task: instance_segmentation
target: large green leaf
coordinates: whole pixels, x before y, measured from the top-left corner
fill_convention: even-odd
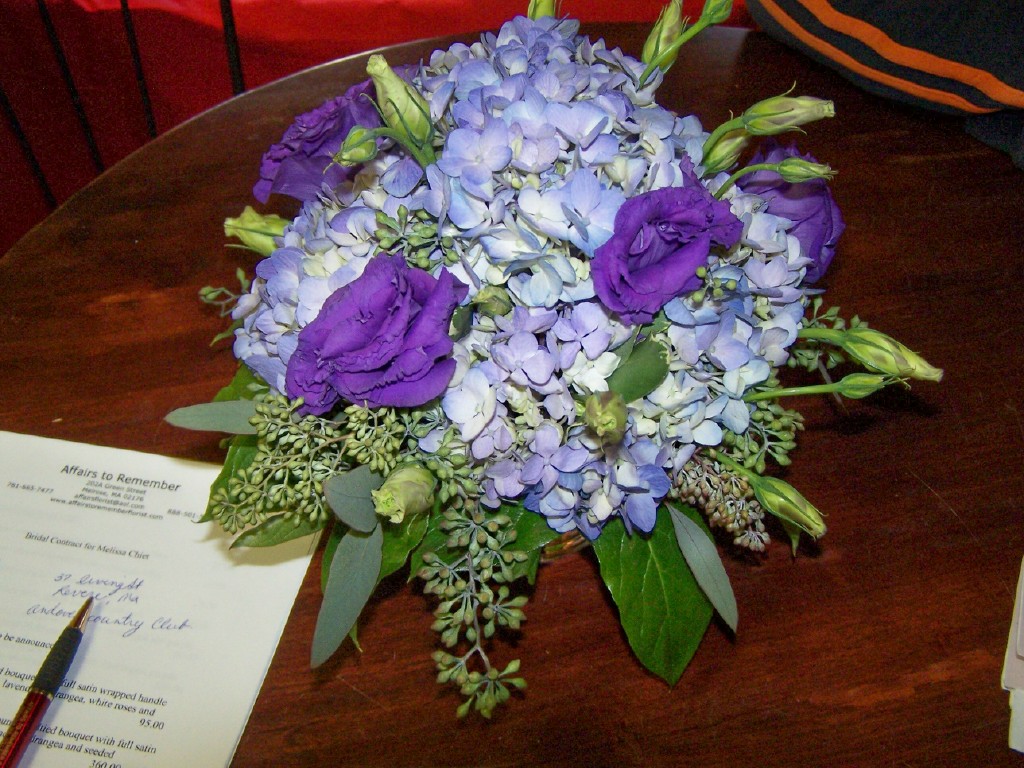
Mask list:
[[[321,564],[321,593],[326,591],[330,568],[333,558],[341,539],[348,530],[346,526],[339,521],[335,521],[324,549]]]
[[[471,330],[474,311],[473,305],[466,305],[455,308],[450,325],[450,337],[456,341],[461,339]]]
[[[407,561],[410,553],[418,546],[423,539],[428,525],[428,515],[424,514],[417,515],[407,515],[403,521],[397,524],[387,523],[383,524],[383,549],[379,580],[383,579],[401,568]]]
[[[321,594],[326,592],[331,565],[339,543],[349,529],[339,521],[335,521],[324,549],[321,564]],[[363,651],[358,641],[358,622],[353,625],[348,635],[357,649]]]
[[[384,477],[371,470],[368,465],[362,465],[351,470],[333,475],[324,483],[324,494],[329,506],[339,519],[357,531],[370,532],[377,524],[377,517],[372,499],[371,492],[379,488],[384,482]]]
[[[249,400],[225,400],[214,402],[197,404],[176,409],[166,415],[165,420],[174,426],[191,430],[224,432],[231,434],[256,434],[256,428],[249,421],[255,413],[255,404]]]
[[[735,634],[739,618],[736,600],[726,572],[710,533],[696,511],[689,507],[679,507],[669,506],[669,512],[680,549],[697,582],[717,612]]]
[[[643,665],[672,685],[677,681],[698,647],[712,616],[712,608],[683,559],[667,512],[661,509],[651,535],[627,534],[620,518],[608,523],[592,545],[600,563],[601,575],[619,609],[621,622],[631,646]]]
[[[232,400],[252,400],[256,395],[269,389],[266,383],[259,377],[253,373],[249,367],[240,363],[231,381],[216,394],[212,401],[217,402]]]
[[[218,489],[227,489],[228,481],[232,476],[248,467],[256,456],[258,440],[254,435],[237,435],[228,439],[228,448],[223,467],[211,485],[211,499]],[[244,399],[251,400],[258,392],[267,390],[267,386],[263,380],[253,374],[247,366],[240,364],[231,382],[220,390],[214,398],[214,402]],[[210,522],[212,518],[210,504],[199,522]]]
[[[448,563],[452,560],[453,552],[447,548],[448,534],[439,527],[443,515],[435,513],[429,516],[427,528],[421,540],[411,553],[410,560],[410,581],[424,565],[423,556],[426,552],[433,552]]]
[[[525,509],[520,503],[514,506],[505,506],[501,509],[512,518],[512,525],[516,532],[516,539],[512,548],[527,552],[529,557],[524,563],[516,564],[513,570],[516,577],[526,576],[530,584],[534,584],[544,546],[558,537],[559,533],[551,529],[543,515]]]
[[[338,649],[355,625],[359,615],[375,588],[381,564],[383,537],[381,529],[378,524],[369,534],[349,530],[340,540],[331,563],[330,570],[314,633],[311,655],[312,667],[320,666]]]
[[[609,377],[607,383],[610,391],[620,394],[627,404],[635,401],[650,393],[662,383],[669,371],[668,364],[667,350],[662,344],[650,338],[635,345],[628,356]]]
[[[268,518],[262,523],[249,529],[240,535],[232,542],[231,547],[263,547],[274,546],[315,533],[323,528],[323,523],[312,523],[307,516],[286,518],[282,513]]]

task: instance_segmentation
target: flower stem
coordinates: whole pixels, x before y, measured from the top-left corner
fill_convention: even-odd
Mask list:
[[[758,391],[747,394],[742,399],[746,402],[752,402],[780,398],[778,397],[834,393],[841,389],[842,382],[830,382],[830,383],[797,387],[791,387]]]
[[[733,186],[738,179],[747,174],[762,170],[773,171],[777,170],[777,165],[773,163],[758,163],[740,169],[733,173],[713,194],[716,199],[720,200],[728,189]]]
[[[656,69],[660,68],[660,62],[671,59],[672,55],[678,51],[682,46],[702,30],[709,26],[709,22],[703,19],[699,19],[693,24],[686,28],[674,42],[659,53],[655,60],[648,64],[639,79],[640,87],[644,88]]]
[[[731,131],[744,127],[744,123],[742,116],[726,121],[718,126],[713,130],[704,144],[702,150],[703,154],[707,155],[710,150],[723,136]]]
[[[826,328],[814,327],[805,327],[798,330],[798,337],[802,339],[807,339],[817,341],[822,341],[836,345],[840,345],[843,336],[843,332],[839,330]]]

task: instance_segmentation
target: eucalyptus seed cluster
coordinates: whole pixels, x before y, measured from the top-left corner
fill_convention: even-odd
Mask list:
[[[823,345],[807,339],[800,339],[791,348],[787,364],[794,368],[803,368],[811,372],[829,370],[843,363],[846,359],[839,347],[827,344]],[[839,315],[839,307],[830,307],[822,311],[823,301],[821,297],[815,297],[810,305],[810,311],[803,321],[803,328],[823,328],[837,330],[842,330],[848,327],[858,327],[868,325],[855,316],[848,322]]]
[[[780,466],[787,466],[792,462],[788,455],[796,446],[796,432],[804,430],[803,417],[799,412],[784,407],[776,400],[760,400],[754,402],[755,409],[751,415],[747,430],[740,435],[726,430],[723,435],[723,446],[736,461],[760,474],[765,472],[769,456]],[[769,389],[779,386],[777,379],[773,374],[764,385]]]
[[[323,525],[330,516],[323,495],[323,482],[334,473],[349,466],[344,457],[346,443],[343,424],[310,415],[302,416],[297,413],[301,400],[291,402],[283,395],[266,393],[255,398],[255,414],[250,421],[256,429],[256,452],[248,466],[237,470],[224,487],[217,490],[211,500],[208,514],[231,534],[261,523],[271,515],[282,514],[299,522],[304,519],[315,525]]]
[[[413,458],[424,465],[434,475],[438,482],[436,495],[443,506],[461,506],[465,500],[479,498],[481,470],[479,466],[475,467],[470,461],[468,447],[458,437],[454,428],[448,428],[436,449],[431,453],[413,454]]]
[[[680,500],[703,509],[710,525],[722,529],[731,534],[735,545],[757,552],[762,552],[771,539],[763,524],[765,512],[754,496],[754,491],[745,477],[697,453],[677,476],[672,492]]]
[[[696,275],[704,281],[704,285],[691,294],[691,299],[696,303],[701,303],[706,299],[718,301],[725,298],[727,294],[735,291],[738,285],[737,281],[731,278],[725,279],[712,273],[705,267],[701,266],[696,271]]]
[[[510,697],[512,689],[525,689],[525,681],[517,675],[520,663],[516,659],[501,670],[493,666],[483,645],[502,627],[517,631],[526,617],[522,609],[527,601],[523,596],[512,596],[508,585],[525,572],[528,553],[514,548],[516,533],[510,516],[500,511],[491,512],[470,503],[443,512],[440,527],[448,536],[441,552],[426,552],[418,574],[425,582],[425,592],[439,598],[433,627],[447,650],[437,650],[433,656],[438,671],[437,682],[456,686],[465,699],[456,712],[462,718],[473,708],[488,718],[495,708]]]
[[[426,211],[421,209],[412,213],[404,206],[400,206],[397,211],[397,217],[392,217],[379,210],[376,214],[377,229],[374,235],[381,250],[391,253],[403,255],[410,266],[429,270],[433,265],[432,255],[440,248],[445,254],[450,254],[454,241],[448,236],[438,237],[437,223]],[[450,263],[455,257],[449,256],[445,259]]]
[[[343,411],[346,427],[345,455],[358,465],[367,465],[378,474],[385,475],[394,469],[398,462],[404,443],[409,431],[409,417],[398,413],[395,409],[389,407],[371,408],[352,404]]]

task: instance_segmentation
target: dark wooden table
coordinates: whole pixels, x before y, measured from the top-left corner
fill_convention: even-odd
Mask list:
[[[811,127],[799,145],[840,170],[834,189],[849,226],[828,280],[828,299],[902,340],[948,372],[944,381],[855,403],[844,416],[823,399],[804,403],[808,428],[787,478],[827,513],[830,531],[819,547],[793,559],[780,541],[759,564],[727,559],[742,618],[736,639],[713,623],[692,664],[674,690],[645,672],[632,657],[589,555],[571,555],[543,568],[518,648],[530,690],[491,721],[454,719],[457,697],[434,683],[430,608],[416,586],[390,582],[389,594],[372,602],[360,631],[364,653],[346,652],[316,672],[306,664],[318,602],[317,567],[309,572],[235,759],[238,766],[529,766],[533,765],[810,766],[1000,766],[1024,761],[1007,748],[1008,700],[999,679],[1024,540],[1024,421],[1024,324],[1016,306],[1024,272],[1019,222],[1024,209],[1024,176],[1008,159],[965,136],[956,120],[903,108],[860,93],[844,81],[758,34],[722,29],[686,45],[659,98],[680,112],[697,112],[709,128],[758,99],[789,88],[835,100],[839,117]],[[247,204],[261,153],[298,114],[362,78],[362,57],[305,72],[230,101],[156,140],[80,192],[0,260],[0,428],[212,461],[221,459],[216,437],[172,429],[161,420],[171,408],[211,398],[234,369],[229,351],[207,346],[224,323],[195,300],[200,285],[230,283],[241,252],[225,248],[220,222]],[[591,29],[636,54],[646,32],[635,26]],[[388,59],[413,62],[436,46],[438,41],[395,48]]]

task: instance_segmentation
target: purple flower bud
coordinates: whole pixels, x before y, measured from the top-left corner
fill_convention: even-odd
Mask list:
[[[369,128],[379,127],[381,122],[371,100],[373,93],[372,81],[367,80],[348,89],[344,95],[330,100],[313,110],[297,117],[278,143],[273,145],[263,156],[260,169],[260,179],[253,188],[253,195],[261,202],[266,202],[271,193],[285,194],[300,200],[313,199],[325,183],[332,187],[349,178],[353,171],[334,164],[333,157],[352,128],[357,125]]]

